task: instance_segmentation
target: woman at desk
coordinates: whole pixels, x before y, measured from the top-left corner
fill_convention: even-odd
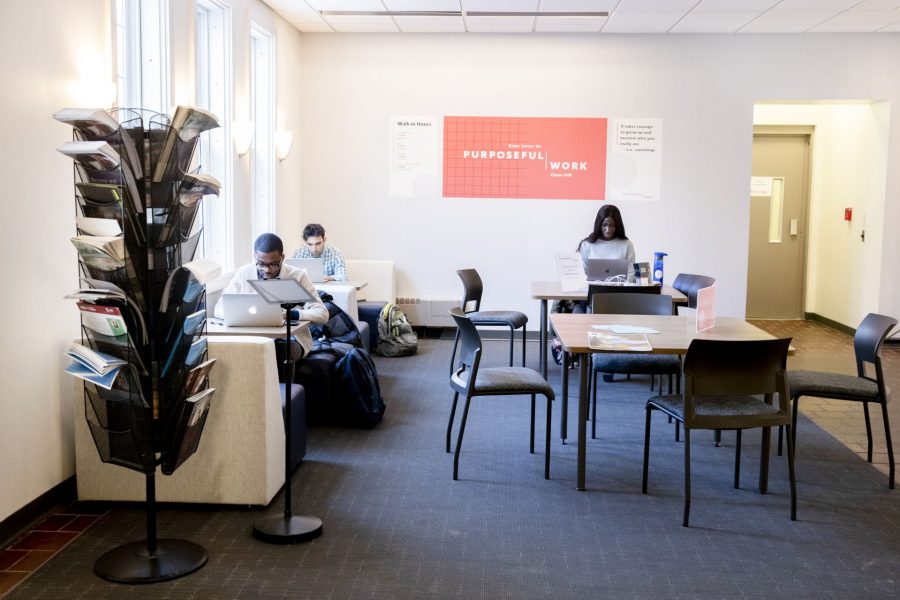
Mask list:
[[[623,221],[619,210],[615,205],[605,204],[599,210],[596,216],[592,232],[580,242],[577,250],[581,255],[585,272],[587,268],[587,259],[627,259],[629,266],[635,262],[635,253],[633,244],[626,236]]]

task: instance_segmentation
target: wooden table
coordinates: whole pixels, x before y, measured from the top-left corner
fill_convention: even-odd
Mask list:
[[[562,291],[560,281],[532,281],[531,286],[531,298],[540,300],[540,368],[542,376],[547,379],[547,362],[548,328],[547,321],[548,311],[547,300],[564,300],[587,301],[587,289],[570,291]],[[661,295],[670,295],[674,305],[687,305],[689,299],[683,293],[669,285],[663,285]]]
[[[590,353],[599,351],[589,348],[588,332],[592,330],[592,325],[605,325],[622,324],[642,326],[654,329],[660,333],[646,335],[656,354],[685,354],[690,343],[694,339],[731,340],[735,341],[748,340],[773,339],[771,335],[739,318],[729,317],[718,317],[714,328],[696,334],[693,318],[684,316],[613,315],[573,314],[552,314],[550,320],[562,344],[563,349],[566,353],[581,355],[579,377],[577,461],[577,490],[585,490],[586,442],[586,422],[588,414],[588,382],[592,364]],[[563,386],[563,399],[566,399],[568,373],[564,371]]]

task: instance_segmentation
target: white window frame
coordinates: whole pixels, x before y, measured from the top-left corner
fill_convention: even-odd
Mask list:
[[[198,249],[199,256],[218,262],[226,272],[234,268],[233,154],[230,143],[232,115],[232,16],[230,6],[220,0],[197,0],[196,45],[196,65],[197,104],[216,114],[222,126],[201,134],[197,153],[201,170],[217,178],[222,185],[218,198],[209,198],[201,202],[201,216],[203,227],[202,243]]]
[[[251,236],[254,241],[259,234],[275,231],[275,157],[274,146],[276,89],[275,84],[275,36],[255,22],[251,22],[250,55],[250,87],[251,117],[254,129],[253,142],[251,149]]]

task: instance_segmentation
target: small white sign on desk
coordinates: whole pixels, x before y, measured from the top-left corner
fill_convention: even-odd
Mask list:
[[[575,291],[587,289],[587,280],[580,253],[564,253],[555,255],[560,282],[561,291]]]

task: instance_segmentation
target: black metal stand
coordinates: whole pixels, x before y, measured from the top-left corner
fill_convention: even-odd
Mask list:
[[[294,364],[290,349],[292,308],[298,307],[300,303],[287,303],[281,305],[287,315],[286,326],[284,372],[285,386],[285,472],[284,495],[284,515],[272,515],[261,518],[254,524],[253,531],[254,537],[264,542],[276,544],[289,544],[306,542],[319,537],[323,530],[322,521],[315,516],[293,515],[291,508],[291,438],[292,408],[291,389],[294,372]]]
[[[147,539],[143,542],[133,542],[118,547],[105,553],[95,561],[94,570],[97,575],[107,580],[119,583],[153,583],[174,579],[192,573],[206,564],[208,557],[204,548],[189,541],[174,539],[157,539],[156,522],[155,474],[150,472],[146,477],[146,487]]]

